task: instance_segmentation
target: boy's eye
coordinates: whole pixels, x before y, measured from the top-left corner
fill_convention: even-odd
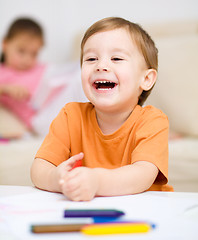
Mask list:
[[[122,61],[124,59],[117,57],[112,58],[113,61]]]
[[[89,58],[85,61],[90,61],[91,62],[96,60],[96,58],[95,58],[91,57],[93,58]]]

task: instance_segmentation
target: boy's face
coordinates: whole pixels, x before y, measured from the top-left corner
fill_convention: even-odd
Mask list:
[[[122,28],[96,33],[87,40],[84,46],[83,53],[82,72],[81,72],[83,88],[87,97],[93,104],[97,110],[110,112],[117,111],[132,111],[135,106],[142,91],[141,83],[144,79],[147,68],[145,61],[131,37],[128,31]]]
[[[3,44],[3,51],[5,55],[5,62],[6,66],[10,67],[16,70],[27,70],[32,68],[36,63],[38,54],[42,46],[42,41],[39,37],[24,33],[22,33],[17,35],[11,39],[5,40]]]

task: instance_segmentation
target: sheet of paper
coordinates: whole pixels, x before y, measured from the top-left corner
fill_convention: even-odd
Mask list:
[[[89,202],[75,202],[69,201],[61,194],[57,194],[39,190],[32,193],[22,194],[13,196],[3,197],[0,200],[0,231],[4,233],[9,232],[11,237],[16,237],[16,239],[58,239],[65,239],[65,234],[52,234],[36,235],[31,233],[30,226],[33,224],[65,223],[80,220],[63,219],[63,211],[66,209],[72,209],[81,208],[85,209],[90,208],[98,208],[102,209],[115,208],[123,211],[127,214],[121,219],[134,221],[138,220],[143,221],[148,221],[157,225],[156,229],[145,236],[139,235],[137,239],[157,239],[163,235],[169,238],[168,234],[175,234],[175,237],[181,236],[186,237],[190,235],[192,240],[194,235],[198,235],[197,227],[198,225],[198,221],[191,219],[184,214],[186,210],[197,204],[197,201],[193,199],[167,197],[166,195],[154,195],[147,193],[118,197],[98,197]],[[87,239],[81,233],[67,233],[67,239]],[[107,239],[130,239],[128,234],[120,238],[117,235]],[[88,223],[91,219],[84,219],[82,220]],[[183,225],[185,229],[181,227]]]

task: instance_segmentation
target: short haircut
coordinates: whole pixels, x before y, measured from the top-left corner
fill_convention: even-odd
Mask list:
[[[90,37],[95,34],[95,33],[108,31],[120,28],[125,28],[130,34],[132,38],[132,39],[136,44],[140,52],[143,56],[148,69],[153,69],[158,70],[158,51],[156,47],[154,42],[148,33],[139,25],[119,17],[109,17],[98,21],[88,28],[84,35],[84,36],[81,42],[81,64],[82,66],[83,56],[83,49],[85,44],[89,37]],[[147,91],[143,91],[139,98],[138,103],[138,104],[142,106],[145,101],[151,92],[151,91],[153,87],[151,89]]]

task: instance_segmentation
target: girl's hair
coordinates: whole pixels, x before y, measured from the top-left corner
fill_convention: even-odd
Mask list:
[[[10,26],[4,38],[4,40],[9,40],[13,38],[19,34],[27,33],[34,36],[41,38],[42,41],[44,41],[43,31],[41,26],[38,23],[31,19],[27,18],[18,18],[20,19],[16,19]],[[2,53],[0,58],[0,62],[3,63],[5,62],[5,58],[4,53]]]
[[[132,39],[136,44],[139,50],[142,54],[144,58],[147,65],[148,69],[153,69],[158,70],[158,51],[156,47],[154,42],[146,31],[139,25],[131,22],[122,18],[116,17],[108,17],[110,18],[105,18],[96,22],[90,27],[88,29],[85,33],[83,38],[81,42],[81,64],[82,66],[83,56],[83,49],[85,44],[89,37],[96,33],[101,32],[112,30],[120,28],[125,28],[130,34],[132,38]],[[138,104],[142,106],[145,101],[151,92],[151,91],[153,87],[151,89],[147,91],[143,91],[139,98],[138,103]]]

